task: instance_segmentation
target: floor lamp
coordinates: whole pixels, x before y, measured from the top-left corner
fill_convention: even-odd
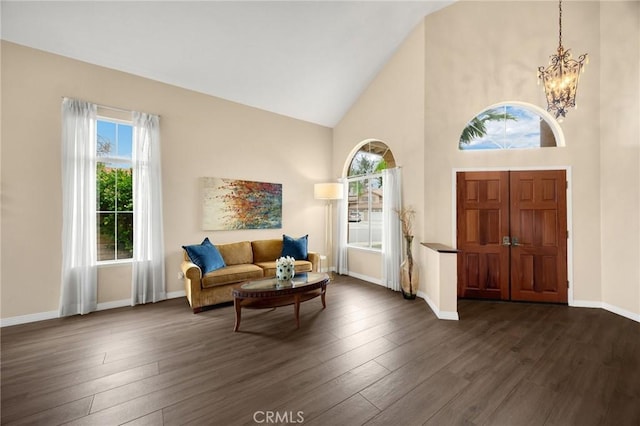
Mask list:
[[[328,271],[331,275],[331,270],[333,254],[333,246],[332,242],[333,238],[333,234],[332,219],[333,221],[332,204],[333,200],[338,200],[343,198],[343,183],[319,183],[314,185],[314,199],[326,200],[325,221],[325,250],[327,250],[327,255]]]

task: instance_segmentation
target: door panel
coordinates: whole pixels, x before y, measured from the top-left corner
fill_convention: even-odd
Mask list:
[[[511,300],[567,303],[567,294],[566,239],[567,235],[566,216],[566,172],[561,171],[527,171],[510,173],[510,216],[512,241],[518,240],[518,244],[511,245]]]
[[[457,173],[457,227],[458,231],[457,246],[460,251],[458,258],[458,296],[463,297],[509,300],[509,247],[502,244],[502,238],[509,235],[508,213],[509,183],[509,172],[474,172],[474,173]]]
[[[567,303],[566,214],[566,172],[560,171],[489,172],[457,172],[457,209],[458,287],[458,297]],[[503,244],[504,237],[508,238],[507,245]]]

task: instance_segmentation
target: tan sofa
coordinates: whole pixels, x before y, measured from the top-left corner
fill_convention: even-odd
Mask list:
[[[203,276],[199,267],[191,261],[186,251],[184,251],[184,259],[181,266],[184,277],[186,295],[194,313],[198,313],[206,306],[233,301],[232,290],[240,286],[244,281],[275,276],[276,261],[281,255],[283,243],[282,239],[268,239],[215,245],[225,262],[226,266],[220,269],[208,273]],[[307,260],[295,260],[295,272],[317,272],[320,261],[319,253],[309,252]]]

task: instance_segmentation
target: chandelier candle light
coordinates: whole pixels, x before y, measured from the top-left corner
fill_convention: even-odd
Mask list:
[[[542,66],[538,68],[538,83],[543,82],[548,106],[547,110],[554,115],[557,120],[561,122],[566,115],[568,109],[576,106],[576,96],[579,77],[580,73],[584,71],[584,65],[589,62],[587,53],[580,55],[577,61],[571,58],[570,48],[565,50],[562,44],[562,0],[559,0],[559,45],[556,54],[550,56],[550,62],[546,69]]]

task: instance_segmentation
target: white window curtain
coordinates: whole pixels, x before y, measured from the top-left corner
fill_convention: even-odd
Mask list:
[[[97,286],[96,207],[96,141],[97,109],[96,105],[74,99],[64,98],[62,105],[62,204],[63,211],[62,236],[62,262],[61,293],[59,315],[64,316],[89,313],[97,309]]]
[[[338,250],[337,263],[337,272],[342,275],[347,275],[349,271],[348,266],[348,197],[349,186],[347,179],[339,179],[339,182],[343,184],[343,190],[344,192],[342,200],[338,200],[337,207],[338,224],[337,229],[338,237],[337,252]]]
[[[151,302],[155,302],[166,299],[164,255],[163,217],[159,125],[159,117],[155,115],[133,112],[133,162],[134,166],[133,181],[133,200],[134,212],[132,305]]]
[[[402,259],[402,234],[401,223],[397,212],[402,208],[401,187],[402,189],[401,168],[384,169],[383,172],[383,242],[383,284],[387,287],[395,291],[400,291],[400,266]]]

